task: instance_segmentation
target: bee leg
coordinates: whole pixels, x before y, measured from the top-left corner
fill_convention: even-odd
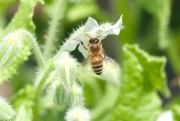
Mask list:
[[[81,41],[80,42],[85,49],[88,50],[84,45],[82,41],[80,40],[77,41]]]

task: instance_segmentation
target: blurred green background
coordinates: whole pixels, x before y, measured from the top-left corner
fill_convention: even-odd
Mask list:
[[[124,43],[134,44],[138,44],[141,48],[149,53],[149,54],[159,56],[166,56],[167,60],[166,68],[166,72],[168,79],[168,85],[172,93],[171,98],[167,99],[160,95],[163,100],[164,104],[165,104],[180,94],[179,86],[178,86],[180,75],[179,77],[180,71],[180,0],[85,0],[84,2],[73,4],[75,3],[68,3],[64,10],[62,19],[59,25],[59,30],[56,32],[58,33],[56,38],[54,54],[73,30],[79,26],[84,24],[89,16],[93,17],[99,22],[116,22],[123,13],[123,24],[124,28],[118,36],[108,36],[103,42],[103,47],[108,55],[118,62],[121,62],[122,51],[122,47]],[[33,84],[33,80],[35,76],[35,72],[37,65],[33,55],[31,55],[29,60],[19,68],[18,73],[13,77],[12,81],[7,82],[3,85],[1,85],[0,90],[1,95],[8,98],[16,92],[27,84]],[[43,5],[40,4],[35,7],[35,11],[33,19],[36,26],[36,31],[35,33],[39,44],[42,45],[45,43],[48,32],[49,23],[51,19],[51,13],[55,5],[54,0],[45,0],[45,4]],[[18,9],[19,1],[17,0],[0,0],[0,24],[1,28],[0,33],[3,29],[9,22]],[[78,61],[82,62],[84,59],[81,54],[77,49],[71,53]],[[86,101],[88,108],[94,103],[90,96]],[[103,91],[103,82],[100,81],[102,88],[99,89]],[[85,92],[85,95],[89,95],[88,88]]]

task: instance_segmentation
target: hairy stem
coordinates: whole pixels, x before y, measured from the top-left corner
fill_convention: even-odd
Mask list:
[[[24,31],[22,30],[25,34],[26,32],[26,35],[29,39],[30,40],[33,47],[34,52],[37,59],[38,63],[42,69],[44,67],[45,63],[44,57],[43,57],[39,47],[37,43],[35,38],[28,32],[25,30]]]
[[[46,67],[42,70],[38,76],[37,80],[38,84],[38,86],[37,84],[35,91],[36,89],[35,94],[35,98],[37,99],[41,90],[44,85],[46,81],[46,79],[51,71],[54,69],[54,65],[53,60],[49,60],[48,65],[47,63],[47,67]],[[63,48],[61,48],[54,57],[53,59],[55,60],[56,59],[60,56],[61,53],[65,51]]]
[[[47,66],[47,67],[42,70],[41,71],[39,75],[38,76],[38,81],[37,79],[38,83],[38,84],[35,90],[35,98],[36,100],[39,96],[39,94],[41,90],[44,85],[49,74],[53,69],[54,68],[54,64],[53,61],[50,61]]]
[[[59,20],[62,18],[62,13],[66,3],[66,0],[58,0],[56,7],[54,11],[54,13],[51,23],[49,30],[49,33],[48,40],[47,40],[45,45],[44,56],[46,59],[49,58],[53,50],[53,41],[55,40],[56,32],[58,25]]]

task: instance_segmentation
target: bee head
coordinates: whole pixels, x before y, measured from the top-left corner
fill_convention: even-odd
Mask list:
[[[99,39],[95,38],[91,38],[89,41],[89,43],[92,43],[90,44],[94,43],[98,43],[99,41]]]
[[[86,34],[89,38],[90,37],[89,43],[92,43],[90,44],[94,43],[98,43],[99,41],[98,37],[102,36],[100,35],[95,38],[93,38]]]

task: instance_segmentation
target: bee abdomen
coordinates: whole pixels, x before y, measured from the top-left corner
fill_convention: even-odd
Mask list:
[[[98,61],[100,62],[92,62],[91,65],[92,63],[92,67],[94,71],[97,75],[100,75],[101,74],[103,69],[103,65],[102,61]]]

